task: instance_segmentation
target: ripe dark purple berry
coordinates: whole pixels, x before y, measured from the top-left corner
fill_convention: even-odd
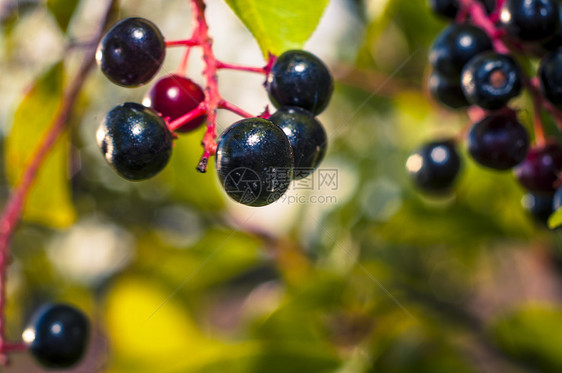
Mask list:
[[[227,194],[237,202],[251,206],[265,206],[279,199],[287,190],[292,178],[293,156],[290,142],[284,132],[277,126],[270,121],[260,118],[251,118],[238,121],[224,131],[217,142],[216,167],[219,179]]]
[[[162,170],[168,162],[172,151],[172,136],[164,120],[153,110],[137,103],[127,103],[115,107],[107,114],[97,130],[97,142],[107,162],[123,178],[133,181],[143,180],[154,176]]]
[[[294,106],[302,108],[311,112],[316,115],[323,111],[329,103],[334,88],[332,76],[326,65],[316,56],[308,52],[301,50],[291,50],[285,52],[278,57],[267,77],[266,88],[270,99],[274,106],[278,108],[285,106]]]
[[[521,80],[521,69],[515,60],[510,56],[491,51],[479,54],[471,59],[465,66],[462,73],[461,87],[468,101],[481,107],[488,110],[496,110],[506,105],[510,99],[520,94],[522,85]]]
[[[23,333],[23,340],[27,345],[32,356],[43,366],[50,369],[62,369],[71,367],[80,361],[83,356],[88,344],[90,328],[89,322],[85,315],[79,310],[72,306],[64,304],[47,304],[38,309],[33,316],[29,325]]]
[[[113,83],[126,87],[135,87],[147,83],[157,72],[164,61],[166,49],[163,37],[158,28],[149,20],[142,18],[135,17],[122,20],[110,29],[101,41],[96,54],[96,59],[101,70]]]
[[[529,149],[529,138],[526,130],[517,120],[515,115],[507,114],[493,114],[485,118],[472,126],[468,136],[468,150],[473,159],[478,163],[486,167],[498,170],[506,170],[515,166],[524,160]]]
[[[541,90],[549,101],[562,110],[562,46],[543,57],[540,64],[539,75]]]
[[[161,79],[151,88],[143,101],[144,105],[152,108],[164,118],[168,117],[170,122],[195,109],[204,100],[205,96],[203,89],[189,78],[173,74]],[[175,131],[184,132],[193,130],[197,128],[204,122],[206,117],[203,115],[192,120],[186,123]]]
[[[539,194],[552,195],[555,191],[558,178],[562,169],[562,146],[555,142],[550,142],[543,146],[531,148],[525,160],[514,169],[515,174],[522,186],[532,193]]]
[[[455,109],[465,108],[470,105],[463,92],[458,78],[448,78],[443,76],[436,72],[432,72],[428,80],[428,88],[430,93],[433,98],[443,105],[447,106],[448,108]]]
[[[424,145],[414,153],[410,155],[406,163],[406,167],[415,185],[425,192],[432,194],[441,194],[448,193],[455,182],[461,166],[461,161],[457,151],[455,143],[451,140],[440,140],[430,142]]]
[[[436,38],[429,52],[429,61],[434,70],[443,76],[454,79],[460,77],[464,65],[473,57],[480,53],[493,49],[492,43],[486,32],[476,26],[465,24],[450,24]]]
[[[524,209],[529,212],[536,222],[542,225],[546,226],[549,218],[553,212],[553,197],[550,195],[543,195],[537,194],[527,193],[522,197],[521,203]]]
[[[552,36],[557,32],[560,26],[558,2],[555,0],[506,0],[501,10],[500,16],[500,20],[509,34],[522,41],[530,41],[528,42],[543,40]]]
[[[459,8],[459,0],[429,0],[429,7],[437,14],[446,18],[454,19],[457,15]],[[477,0],[484,5],[486,10],[488,14],[494,10],[495,6],[495,0]]]
[[[312,113],[297,107],[283,107],[272,115],[269,120],[281,128],[286,135],[292,147],[294,162],[294,168],[293,179],[301,179],[312,173],[322,160],[326,151],[327,143],[327,138],[325,130],[319,121],[315,119]]]

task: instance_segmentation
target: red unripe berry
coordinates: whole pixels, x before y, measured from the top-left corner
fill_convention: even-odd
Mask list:
[[[152,108],[170,121],[172,121],[186,114],[196,108],[205,98],[204,92],[201,87],[190,79],[179,75],[170,75],[159,80],[146,95],[143,104]],[[199,127],[205,120],[205,116],[203,115],[190,120],[175,131],[181,132],[185,132],[193,130]]]

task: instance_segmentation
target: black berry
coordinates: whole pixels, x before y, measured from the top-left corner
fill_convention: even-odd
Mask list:
[[[514,170],[517,177],[522,186],[532,193],[537,194],[542,194],[551,195],[555,192],[556,184],[559,175],[562,168],[562,146],[554,142],[550,142],[543,146],[531,148],[525,160],[517,166]]]
[[[479,54],[471,59],[465,66],[462,73],[461,85],[466,98],[470,102],[488,110],[495,110],[505,106],[510,99],[517,96],[521,91],[521,69],[515,60],[510,56],[490,51]]]
[[[114,83],[126,87],[135,87],[146,83],[156,74],[163,62],[166,52],[164,39],[158,28],[153,23],[146,19],[136,17],[123,20],[110,29],[101,41],[96,54],[96,59],[103,73]]]
[[[451,140],[442,140],[428,143],[409,156],[406,167],[412,179],[417,187],[426,192],[436,194],[440,194],[449,192],[455,182],[461,166],[461,161],[456,149],[455,143]]]
[[[481,29],[475,26],[466,24],[451,24],[444,29],[437,37],[434,42],[429,53],[429,61],[434,70],[444,76],[450,78],[459,78],[465,64],[473,57],[480,53],[493,49],[492,42],[486,33]]]
[[[311,113],[303,109],[296,107],[285,107],[280,109],[271,116],[269,120],[281,128],[286,135],[292,147],[294,163],[294,168],[293,179],[301,179],[312,173],[322,160],[326,151],[327,141],[326,133],[320,122],[316,120]]]
[[[97,132],[97,142],[106,160],[121,177],[134,181],[150,178],[162,170],[167,164],[172,152],[172,137],[164,120],[153,110],[137,103],[127,103],[115,107],[108,113],[100,125]]]
[[[543,195],[537,194],[527,193],[522,197],[521,203],[524,209],[529,212],[536,222],[546,226],[549,218],[553,212],[553,197],[549,195]]]
[[[560,27],[559,12],[557,0],[506,0],[501,11],[500,20],[509,34],[522,41],[536,41],[545,39],[554,35]]]
[[[217,143],[216,166],[219,179],[227,194],[236,201],[251,206],[262,206],[270,204],[280,198],[287,190],[292,178],[293,158],[291,145],[285,133],[271,121],[259,118],[251,118],[238,121],[223,132]]]
[[[432,72],[428,80],[428,88],[432,97],[440,103],[452,109],[458,109],[467,107],[471,104],[467,100],[463,92],[458,78],[448,78],[443,76],[436,72]]]
[[[325,64],[316,56],[308,52],[300,50],[291,50],[285,52],[279,56],[273,65],[271,70],[267,77],[266,88],[270,99],[274,106],[278,108],[285,106],[296,106],[307,110],[316,115],[323,111],[329,103],[333,90],[333,80],[330,72]]]
[[[562,109],[562,47],[561,47],[546,55],[541,61],[539,72],[539,76],[541,88],[542,91],[548,100],[557,107]]]
[[[48,304],[43,306],[34,314],[30,323],[23,333],[23,340],[27,345],[32,356],[43,366],[49,368],[67,368],[72,366],[79,362],[84,354],[88,343],[90,327],[89,322],[85,315],[79,310],[72,306],[64,304]]]
[[[195,109],[204,99],[205,95],[201,87],[190,79],[177,75],[170,75],[159,80],[150,90],[143,101],[143,104],[152,108],[164,117],[168,117],[170,122]],[[185,123],[175,131],[184,132],[193,130],[197,128],[204,122],[206,117],[203,115]]]
[[[498,170],[504,170],[512,168],[524,160],[529,149],[529,138],[526,130],[517,120],[515,115],[507,114],[495,114],[487,117],[472,126],[468,136],[468,150],[470,154],[476,162],[483,166]]]

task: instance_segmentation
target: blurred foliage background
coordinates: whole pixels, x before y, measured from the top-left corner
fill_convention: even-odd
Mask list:
[[[521,207],[523,192],[510,173],[484,171],[464,156],[463,172],[454,194],[444,199],[429,199],[419,194],[408,181],[404,166],[407,155],[423,141],[456,134],[469,121],[465,113],[445,110],[429,99],[425,87],[428,47],[445,22],[430,13],[425,0],[330,0],[319,26],[305,47],[327,62],[338,81],[331,105],[319,118],[326,127],[330,141],[327,157],[312,178],[293,185],[287,198],[265,208],[248,208],[231,202],[221,190],[212,166],[206,175],[194,171],[201,153],[201,131],[178,138],[167,170],[153,180],[133,184],[121,179],[107,166],[95,143],[95,130],[108,109],[125,101],[140,102],[148,87],[125,89],[112,85],[95,68],[82,91],[68,131],[45,166],[25,212],[25,218],[13,238],[8,293],[8,337],[17,341],[29,315],[46,301],[68,301],[82,308],[93,319],[94,331],[88,356],[73,372],[241,372],[286,372],[562,372],[562,307],[561,235],[534,222]],[[1,202],[7,199],[9,187],[26,162],[20,150],[43,136],[45,118],[54,113],[64,83],[79,61],[81,45],[87,44],[105,2],[90,0],[0,0],[0,120],[5,158],[2,163]],[[259,66],[265,63],[256,41],[224,1],[208,0],[207,15],[219,60]],[[168,40],[189,37],[191,10],[185,0],[148,1],[122,0],[118,17],[143,16],[155,22]],[[258,115],[268,103],[261,76],[224,70],[219,77],[223,97]],[[27,354],[15,354],[7,372],[42,372]],[[189,64],[189,76],[202,85],[200,54],[195,49]],[[181,58],[181,50],[169,50],[161,75],[174,71]],[[531,115],[528,96],[516,100],[523,123],[530,125]],[[239,118],[222,110],[219,116],[219,132]]]

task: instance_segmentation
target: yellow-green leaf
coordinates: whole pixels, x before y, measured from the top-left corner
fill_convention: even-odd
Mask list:
[[[15,113],[12,128],[6,140],[5,153],[5,158],[8,180],[12,186],[19,184],[22,176],[58,114],[60,109],[63,90],[63,63],[58,63],[49,70],[46,74],[39,78],[27,93]],[[70,225],[75,219],[76,213],[71,199],[68,172],[69,157],[68,136],[63,134],[52,148],[39,169],[27,199],[23,212],[23,219],[54,227],[61,228]]]
[[[79,0],[47,0],[47,6],[50,11],[54,17],[61,30],[64,32],[66,32],[69,23],[76,8],[78,4]]]
[[[267,57],[268,51],[277,55],[288,49],[301,49],[313,32],[319,22],[323,12],[329,0],[304,1],[300,0],[225,0],[255,37],[262,51]]]
[[[548,225],[550,229],[554,229],[560,226],[562,226],[562,208],[556,211],[549,217],[548,221]]]

